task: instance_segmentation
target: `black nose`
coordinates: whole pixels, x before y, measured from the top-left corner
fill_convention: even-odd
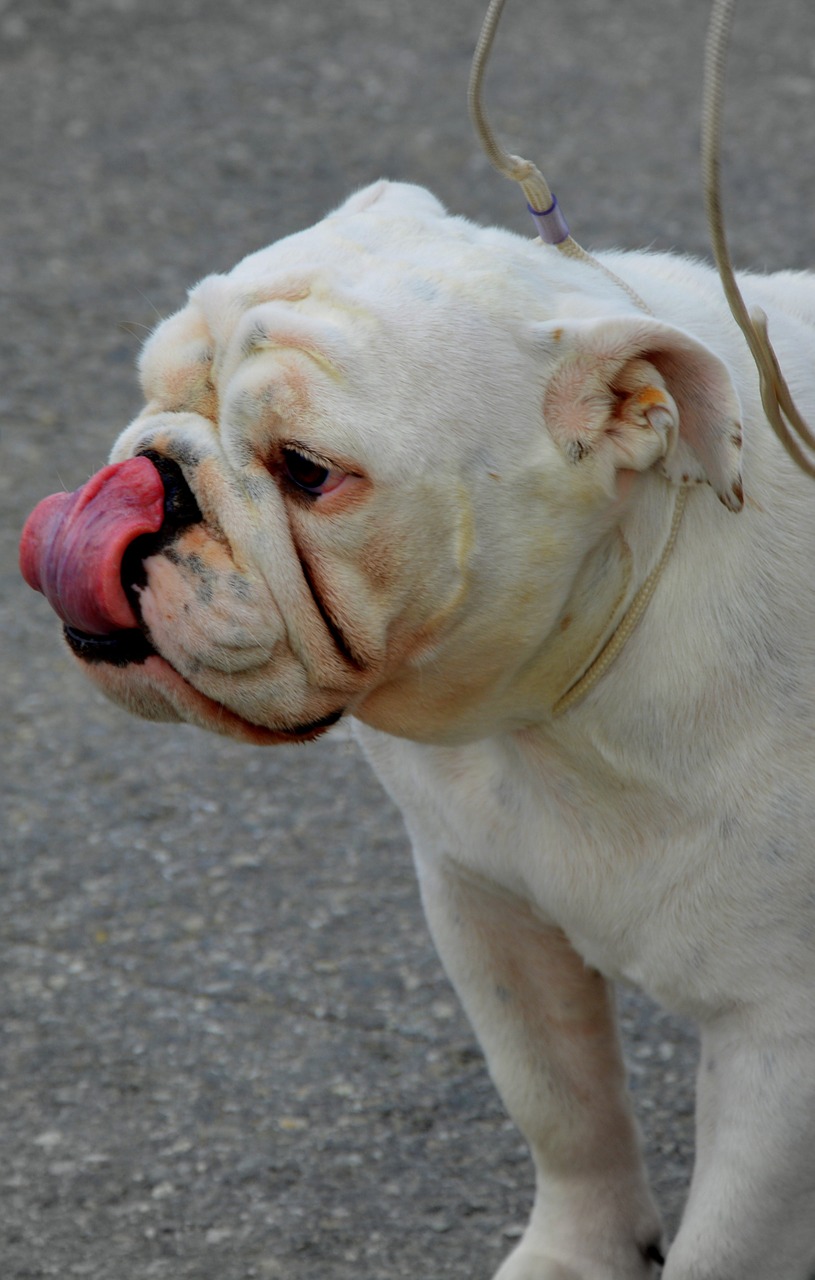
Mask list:
[[[202,521],[202,515],[195,498],[178,463],[152,450],[146,450],[142,455],[149,459],[159,473],[164,487],[164,521],[158,535],[148,535],[164,541],[184,527]]]

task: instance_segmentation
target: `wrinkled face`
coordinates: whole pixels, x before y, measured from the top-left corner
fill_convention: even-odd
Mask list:
[[[568,352],[528,277],[529,244],[449,217],[426,191],[382,183],[361,193],[316,227],[252,256],[227,275],[208,277],[192,291],[187,307],[156,329],[140,362],[147,407],[115,443],[112,468],[30,521],[23,542],[23,572],[56,604],[76,654],[105,692],[138,714],[193,723],[260,742],[310,739],[348,712],[388,732],[424,740],[455,741],[495,730],[515,675],[527,668],[558,621],[587,548],[614,524],[619,464],[643,472],[670,447],[673,404],[657,374],[603,331],[600,353]],[[600,387],[599,366],[620,370],[620,389]],[[591,432],[591,414],[608,416],[614,430]],[[630,435],[620,405],[634,405]]]
[[[166,516],[159,532],[134,542],[122,557],[122,581],[146,648],[87,644],[83,627],[72,645],[102,689],[132,710],[152,718],[180,718],[260,742],[313,737],[349,710],[395,732],[418,733],[419,703],[434,701],[439,726],[457,712],[463,689],[492,678],[479,668],[472,637],[452,646],[448,670],[438,661],[477,596],[493,589],[473,571],[497,532],[493,496],[514,489],[519,510],[523,504],[524,466],[508,465],[513,450],[502,378],[485,381],[484,370],[498,358],[492,329],[457,283],[456,255],[472,256],[468,224],[452,224],[428,194],[404,188],[414,206],[381,215],[392,189],[383,184],[364,193],[317,227],[249,258],[228,275],[206,278],[191,294],[187,307],[158,327],[143,352],[140,370],[147,406],[113,446],[112,463],[145,456],[158,467],[180,519]],[[520,357],[511,341],[505,341],[503,376],[521,379]],[[505,612],[516,585],[505,575],[499,627],[515,640]],[[493,666],[501,663],[501,635],[491,642]],[[497,548],[494,576],[502,576]]]
[[[465,495],[447,494],[443,451],[413,443],[399,427],[406,411],[390,383],[381,348],[391,336],[364,304],[333,294],[331,272],[277,273],[272,262],[270,275],[207,279],[194,293],[187,309],[159,328],[143,358],[143,377],[148,407],[115,444],[114,462],[145,453],[177,463],[202,515],[146,559],[135,592],[139,619],[164,662],[194,690],[252,724],[304,737],[360,704],[402,665],[434,644],[455,612],[469,560],[469,505]],[[155,677],[155,697],[166,698],[170,673],[149,662],[114,677],[128,704]],[[178,710],[186,716],[191,708],[188,689]],[[107,684],[112,673],[101,669],[94,673]]]

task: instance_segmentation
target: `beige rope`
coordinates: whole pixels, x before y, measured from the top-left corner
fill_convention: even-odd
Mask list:
[[[469,108],[474,129],[491,163],[503,175],[519,183],[523,191],[528,206],[533,213],[544,214],[552,210],[555,203],[552,193],[542,173],[532,162],[506,151],[498,141],[487,119],[483,103],[483,83],[487,64],[500,18],[504,8],[505,0],[490,0],[489,5],[476,46],[471,69],[468,93]],[[556,245],[558,250],[568,256],[580,260],[598,270],[624,291],[637,307],[649,315],[653,313],[636,291],[579,245],[567,231],[565,235]]]
[[[731,311],[746,340],[758,370],[762,403],[768,420],[786,450],[804,472],[815,479],[815,461],[805,455],[802,445],[815,453],[815,436],[797,409],[769,339],[766,314],[758,307],[749,312],[737,285],[727,247],[721,206],[719,145],[726,49],[736,0],[714,0],[706,48],[703,99],[702,162],[706,208],[715,260]],[[498,141],[486,117],[483,104],[483,84],[486,67],[506,0],[490,0],[473,59],[468,92],[471,120],[487,156],[497,170],[521,186],[533,216],[551,213],[557,204],[543,175],[532,162],[507,152]],[[669,535],[659,560],[634,597],[619,625],[583,675],[553,704],[552,712],[557,718],[583,698],[604,675],[630,637],[646,609],[676,542],[687,498],[687,489],[678,489]],[[639,294],[574,241],[563,222],[564,235],[555,243],[560,252],[593,266],[619,286],[644,313],[653,314]]]
[[[472,63],[468,94],[470,113],[476,132],[489,159],[495,168],[505,176],[520,183],[528,204],[535,210],[548,210],[553,204],[553,196],[543,175],[531,162],[506,152],[497,140],[487,119],[483,105],[483,82],[496,31],[506,0],[491,0],[477,43]]]
[[[736,0],[714,0],[706,48],[703,97],[702,158],[703,179],[708,220],[715,260],[731,311],[744,335],[759,373],[761,400],[769,422],[787,452],[805,473],[815,479],[815,462],[805,455],[802,445],[815,453],[815,437],[796,407],[769,339],[766,314],[758,307],[749,312],[736,282],[726,242],[720,192],[720,138],[726,49]]]
[[[676,542],[688,493],[688,488],[678,488],[676,497],[670,531],[659,560],[638,590],[620,623],[606,644],[585,672],[555,703],[552,709],[553,716],[558,717],[587,695],[612,664],[628,640],[641,619],[651,599]]]
[[[496,31],[506,0],[490,0],[472,62],[468,95],[471,118],[477,135],[491,163],[503,175],[519,183],[533,216],[554,210],[554,197],[543,175],[532,162],[508,152],[501,146],[487,119],[483,104],[483,82]],[[634,596],[632,602],[608,641],[586,670],[555,702],[552,713],[556,718],[579,702],[601,678],[624,646],[646,610],[675,544],[687,498],[687,489],[681,488],[677,492],[669,535],[659,560]],[[568,232],[564,225],[565,235],[555,243],[559,251],[598,270],[625,292],[638,308],[650,316],[654,314],[635,290],[580,246]]]

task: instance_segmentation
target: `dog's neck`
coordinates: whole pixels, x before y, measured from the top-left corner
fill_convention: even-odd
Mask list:
[[[435,673],[432,665],[410,668],[367,695],[352,713],[374,729],[423,742],[456,745],[494,734],[513,733],[553,723],[587,694],[597,680],[601,680],[648,604],[651,589],[658,589],[660,572],[673,545],[682,504],[679,490],[653,472],[632,501],[584,558],[558,616],[520,668],[501,672],[495,666],[482,680],[476,671],[470,683],[466,669],[452,680],[444,662]]]
[[[649,604],[677,538],[687,494],[657,478],[621,524],[586,557],[557,622],[522,679],[520,692],[526,705],[535,709],[535,720],[544,708],[546,715],[556,719],[578,704],[604,675],[623,648]]]
[[[609,619],[612,630],[589,663],[576,677],[552,707],[552,715],[557,718],[581,701],[605,674],[627,642],[648,606],[674,547],[679,531],[688,491],[684,488],[676,491],[670,527],[660,555],[639,585],[630,601],[625,605],[623,614],[616,622],[610,614]]]

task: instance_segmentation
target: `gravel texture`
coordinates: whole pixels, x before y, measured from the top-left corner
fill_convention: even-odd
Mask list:
[[[429,184],[454,210],[528,231],[516,190],[491,172],[472,138],[464,104],[469,58],[481,18],[481,0],[302,0],[287,5],[265,0],[0,0],[0,85],[3,251],[0,257],[2,460],[2,776],[7,837],[1,858],[0,1271],[3,1280],[151,1280],[488,1278],[522,1228],[531,1192],[531,1165],[487,1078],[480,1054],[435,958],[421,918],[403,826],[343,732],[307,748],[253,750],[188,729],[137,723],[103,701],[72,669],[47,606],[18,581],[15,544],[25,513],[45,492],[77,486],[104,461],[111,439],[139,407],[133,364],[142,337],[197,278],[318,217],[352,189],[383,174]],[[581,242],[707,250],[697,179],[698,102],[707,0],[512,1],[487,87],[496,125],[511,147],[542,161]],[[726,172],[733,252],[739,264],[804,267],[814,259],[815,11],[807,0],[772,6],[742,3],[731,62]],[[654,1179],[669,1225],[677,1220],[692,1158],[693,1033],[631,993],[620,993],[627,1058]]]

